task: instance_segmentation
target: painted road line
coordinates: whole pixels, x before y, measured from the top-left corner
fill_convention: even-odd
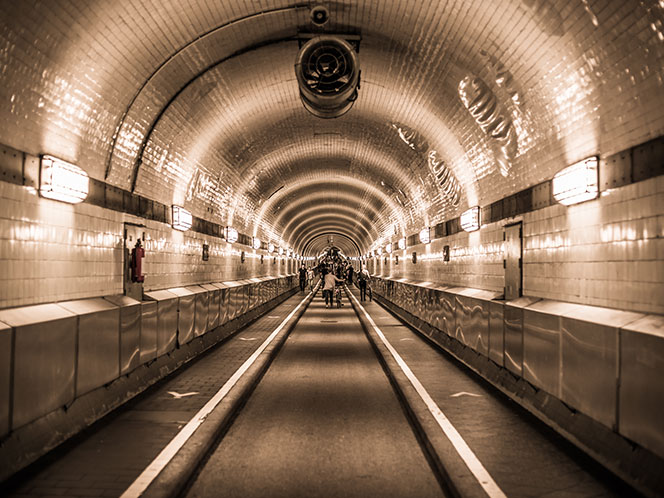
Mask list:
[[[371,325],[376,333],[411,383],[446,436],[454,446],[457,452],[487,494],[493,498],[502,498],[506,496],[452,424],[429,394],[405,362],[387,339],[368,313],[353,294],[348,292]]]
[[[309,293],[290,313],[247,360],[237,370],[219,390],[180,431],[127,489],[120,498],[135,498],[140,496],[172,459],[208,416],[225,397],[256,360],[260,354],[264,351],[308,298],[312,295]]]

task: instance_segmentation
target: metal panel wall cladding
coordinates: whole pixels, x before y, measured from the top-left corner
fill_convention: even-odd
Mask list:
[[[220,307],[221,291],[222,290],[210,284],[203,284],[201,287],[208,291],[208,330],[212,330],[219,326]]]
[[[195,297],[194,293],[187,289],[182,287],[178,287],[168,289],[169,292],[176,296],[177,306],[177,341],[179,345],[183,345],[187,343],[194,337],[195,315]]]
[[[208,293],[202,286],[188,286],[187,290],[191,291],[195,296],[195,326],[193,332],[195,337],[201,336],[207,332],[208,328],[208,316],[209,298]]]
[[[239,314],[240,316],[246,313],[249,309],[249,302],[250,296],[249,292],[250,290],[249,286],[245,280],[239,289],[240,291],[239,293],[240,297]]]
[[[442,331],[443,323],[443,299],[444,301],[443,291],[438,289],[433,289],[432,294],[433,304],[431,312],[431,323],[435,329]]]
[[[523,324],[524,343],[523,348],[523,377],[536,386],[551,394],[560,397],[560,377],[561,373],[560,356],[560,317],[556,314],[547,313],[546,302],[533,303],[534,309],[524,309]]]
[[[503,302],[490,302],[489,307],[490,312],[489,319],[489,358],[500,366],[504,366],[504,307]]]
[[[5,324],[0,322],[0,439],[10,432],[10,413],[9,409],[10,405],[11,357],[12,351],[12,328]]]
[[[452,292],[444,291],[442,294],[442,321],[440,329],[449,336],[453,336],[455,332],[456,321],[455,320],[456,308],[455,296]]]
[[[54,304],[47,304],[4,310],[0,311],[0,321],[14,328],[14,360],[12,414],[12,430],[28,423],[42,415],[72,402],[75,394],[76,342],[77,316]]]
[[[489,324],[489,302],[476,298],[471,298],[472,308],[471,306],[470,327],[471,327],[470,334],[467,333],[468,345],[479,353],[488,356]]]
[[[562,373],[561,398],[564,402],[588,415],[609,427],[613,428],[616,423],[618,365],[618,328],[644,316],[639,314],[601,308],[583,307],[562,317],[561,323],[562,341]]]
[[[227,288],[228,300],[228,321],[234,320],[239,313],[240,305],[240,289],[236,286]]]
[[[519,375],[522,374],[522,359],[523,313],[521,308],[511,306],[505,303],[504,314],[504,366],[511,371]]]
[[[140,365],[156,358],[157,354],[157,303],[153,301],[142,301],[141,306],[140,343]]]
[[[140,302],[124,295],[118,295],[116,296],[107,296],[104,299],[119,307],[120,319],[120,375],[126,374],[133,370],[140,365],[140,334],[141,312]]]
[[[428,323],[432,325],[434,324],[433,314],[434,304],[434,290],[430,288],[423,288],[423,300],[424,316],[424,320]]]
[[[469,346],[469,337],[475,334],[471,317],[473,304],[470,298],[458,295],[454,295],[456,312],[455,317],[455,324],[453,337],[463,344]]]
[[[58,303],[58,305],[71,312],[78,315],[78,347],[76,381],[76,397],[80,396],[101,386],[119,377],[119,346],[120,342],[119,333],[119,308],[105,300],[100,298],[94,299],[78,300]]]
[[[177,310],[177,296],[165,290],[144,293],[147,298],[157,301],[157,357],[172,351],[176,347],[178,311]]]
[[[220,288],[220,306],[219,325],[222,325],[226,323],[230,320],[229,314],[230,304],[230,294],[228,288]]]
[[[620,353],[619,420],[619,432],[625,436],[639,442],[658,455],[664,455],[664,431],[662,431],[662,422],[664,418],[664,383],[661,376],[664,371],[664,316],[656,316],[650,315],[621,328]]]

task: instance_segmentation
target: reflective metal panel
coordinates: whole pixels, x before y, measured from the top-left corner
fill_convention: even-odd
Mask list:
[[[156,358],[157,354],[157,303],[153,301],[143,301],[141,304],[140,341],[140,365]]]
[[[471,321],[471,314],[473,310],[473,304],[472,299],[457,294],[454,295],[455,303],[455,324],[453,337],[454,337],[463,344],[469,345],[468,343],[468,339],[474,339],[473,323]]]
[[[239,307],[238,316],[245,314],[249,310],[250,292],[251,282],[247,280],[243,280],[239,281],[240,286],[241,285],[239,294],[240,298],[240,302]]]
[[[203,284],[201,287],[208,291],[208,323],[207,330],[214,330],[219,324],[220,301],[221,297],[221,290],[215,286],[210,284]]]
[[[457,338],[476,351],[488,357],[489,327],[489,304],[491,299],[496,296],[496,293],[475,289],[466,289],[458,292],[456,299],[456,329]]]
[[[121,295],[109,296],[103,298],[111,303],[119,307],[120,317],[120,375],[123,375],[135,369],[140,363],[140,339],[141,309],[140,302],[127,296]]]
[[[490,314],[489,319],[489,358],[500,366],[504,366],[504,305],[502,301],[492,301],[489,305]]]
[[[565,303],[542,300],[523,310],[523,377],[534,385],[555,396],[560,398],[561,355],[560,342],[560,316],[565,309]]]
[[[177,340],[180,345],[186,344],[194,337],[195,315],[195,297],[194,293],[187,289],[182,287],[168,289],[169,292],[177,296]]]
[[[421,318],[427,323],[433,326],[433,318],[434,296],[434,292],[432,288],[421,287],[421,301],[422,311]]]
[[[188,286],[187,289],[195,294],[195,319],[194,336],[198,337],[208,331],[208,316],[209,298],[207,290],[200,286]]]
[[[229,319],[229,304],[230,306],[229,297],[228,287],[226,284],[219,282],[215,282],[211,284],[219,290],[219,318],[218,325],[220,326],[226,323]]]
[[[511,371],[522,376],[523,366],[523,308],[538,300],[537,299],[524,297],[516,300],[505,302],[504,311],[504,366]]]
[[[578,309],[562,317],[561,323],[562,339],[562,369],[561,400],[611,428],[615,427],[617,406],[618,350],[618,328],[644,315],[580,305]]]
[[[230,293],[228,288],[220,289],[220,311],[219,324],[222,325],[230,320]]]
[[[75,394],[76,342],[77,317],[54,303],[12,309],[0,310],[0,321],[14,328],[13,410],[12,415],[12,429],[15,429],[53,410],[73,401]]]
[[[0,322],[0,438],[9,433],[10,429],[10,392],[12,341],[12,327]]]
[[[230,321],[236,318],[239,314],[241,304],[240,297],[240,293],[241,289],[236,282],[224,282],[228,287],[227,291],[228,295],[228,320]]]
[[[454,336],[456,322],[455,317],[456,309],[456,303],[454,289],[443,291],[441,296],[442,312],[441,316],[442,320],[440,329],[446,334],[450,336]]]
[[[119,333],[119,308],[104,299],[96,298],[92,299],[70,301],[58,303],[58,305],[78,316],[78,339],[76,385],[76,397],[80,396],[105,384],[119,377],[120,352],[119,347],[120,340]]]
[[[177,321],[178,317],[177,306],[177,296],[165,290],[144,293],[146,298],[157,301],[157,357],[165,354],[175,349],[177,337]]]
[[[660,315],[649,315],[620,329],[620,373],[619,396],[619,433],[635,441],[659,455],[664,455],[664,431],[662,430],[664,418],[664,383],[661,376],[664,371],[664,317]]]

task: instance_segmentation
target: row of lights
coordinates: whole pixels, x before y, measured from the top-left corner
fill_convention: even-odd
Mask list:
[[[86,172],[77,166],[45,154],[41,159],[40,186],[40,195],[47,198],[75,204],[84,201],[89,191],[89,178]],[[592,156],[561,170],[552,179],[552,193],[555,200],[564,205],[570,205],[594,199],[598,196],[598,156]],[[191,229],[193,219],[192,214],[181,206],[172,205],[172,227],[177,230],[184,231]],[[468,233],[480,229],[480,206],[474,206],[462,213],[460,217],[461,228]],[[238,240],[238,231],[230,226],[225,228],[225,239],[232,244]],[[426,244],[431,243],[430,227],[420,230],[419,237],[421,243]],[[261,245],[260,239],[253,237],[252,244],[253,249],[260,249]],[[400,250],[406,249],[406,238],[402,238],[397,242]],[[367,257],[382,253],[381,248],[370,252]],[[287,249],[287,257],[302,258]],[[267,248],[270,253],[275,251],[274,244],[270,243]],[[392,253],[392,244],[387,244],[384,251]],[[278,255],[283,255],[285,249],[278,247]]]
[[[89,178],[86,172],[77,166],[49,155],[44,155],[41,159],[40,186],[39,192],[42,197],[69,203],[76,204],[85,200],[89,192]],[[172,228],[181,231],[187,231],[193,226],[193,214],[181,206],[172,205]],[[235,228],[229,226],[224,229],[224,236],[227,242],[232,243],[238,242],[239,234]],[[287,257],[292,257],[296,259],[304,259],[292,250],[279,247],[277,252],[281,256],[285,252]],[[258,237],[252,237],[252,245],[253,249],[261,249],[262,243]],[[267,245],[269,253],[275,252],[275,245],[271,243]]]
[[[555,200],[561,204],[568,206],[597,198],[599,193],[598,182],[598,156],[592,156],[563,169],[552,178],[552,194]],[[480,229],[480,206],[473,206],[461,214],[460,219],[461,228],[468,233]],[[430,227],[426,227],[419,232],[420,243],[427,244],[431,243]],[[382,254],[382,247],[371,251],[365,257],[376,256]],[[400,250],[406,249],[406,238],[400,238],[397,245]],[[392,244],[388,243],[384,249],[387,254],[392,253]]]

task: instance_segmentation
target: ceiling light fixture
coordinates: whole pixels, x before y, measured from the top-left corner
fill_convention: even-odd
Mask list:
[[[552,180],[552,191],[554,199],[558,202],[564,205],[570,205],[594,199],[598,196],[598,156],[593,156],[576,163],[562,170],[555,175]]]
[[[172,227],[177,230],[181,231],[185,231],[189,230],[192,226],[193,218],[191,213],[182,207],[176,205],[172,205]]]
[[[82,202],[88,196],[89,182],[89,178],[86,172],[77,166],[48,155],[41,156],[40,187],[39,192],[42,197],[74,204]]]

